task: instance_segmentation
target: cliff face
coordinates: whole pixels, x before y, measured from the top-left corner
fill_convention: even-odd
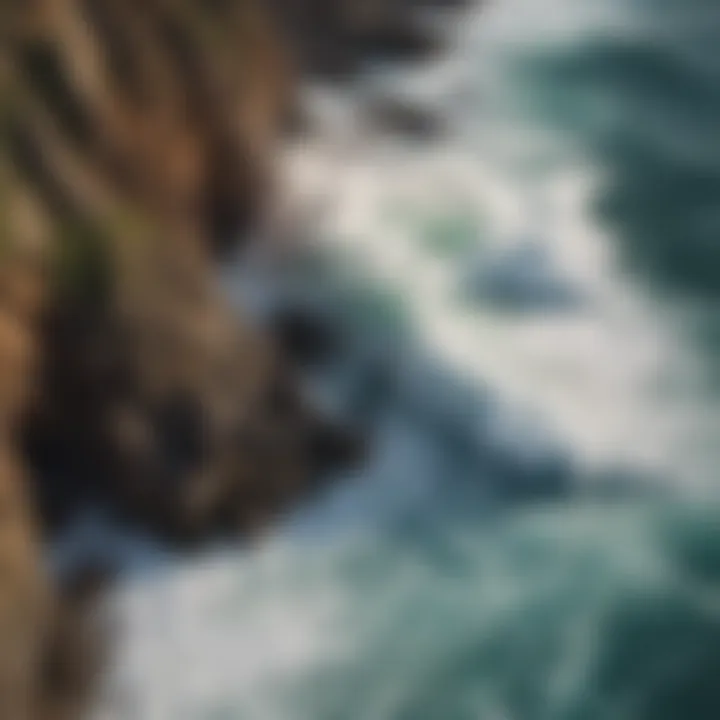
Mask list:
[[[213,282],[215,265],[261,214],[272,189],[274,144],[294,107],[295,75],[307,73],[336,77],[352,72],[367,53],[413,56],[436,47],[436,39],[414,21],[409,9],[458,3],[439,0],[349,1],[343,0],[9,0],[0,0],[0,639],[0,717],[16,720],[70,720],[77,717],[89,685],[90,650],[82,639],[88,599],[51,586],[42,572],[40,541],[87,503],[100,503],[129,522],[176,541],[193,542],[221,532],[252,531],[315,490],[329,470],[358,459],[357,440],[319,415],[302,397],[289,364],[270,338],[230,310]]]
[[[262,519],[304,492],[342,445],[342,438],[305,406],[272,343],[228,310],[213,283],[213,265],[218,254],[236,240],[261,210],[271,177],[272,147],[291,101],[290,70],[260,4],[253,2],[68,0],[37,3],[13,13],[7,50],[6,161],[31,190],[46,221],[42,239],[47,304],[38,321],[38,392],[26,408],[23,427],[24,447],[36,479],[42,517],[53,524],[84,500],[106,502],[132,520],[177,537],[203,536],[218,526],[241,529]]]
[[[49,595],[41,569],[37,529],[31,502],[27,472],[20,457],[12,432],[29,391],[33,365],[37,352],[37,343],[30,328],[34,303],[26,294],[33,294],[32,280],[23,278],[22,262],[13,269],[13,279],[3,283],[3,296],[0,303],[0,390],[2,401],[0,408],[0,545],[0,636],[2,640],[0,651],[0,717],[29,717],[32,700],[36,695],[40,664],[51,612]],[[4,269],[12,266],[8,257]]]
[[[41,571],[40,539],[86,502],[101,502],[133,523],[175,540],[194,541],[214,533],[254,529],[316,488],[323,472],[351,457],[352,439],[317,415],[301,398],[290,371],[269,340],[228,309],[213,283],[214,263],[261,211],[272,179],[272,147],[291,100],[291,71],[260,1],[196,2],[189,0],[3,0],[0,9],[0,646],[0,717],[16,720],[73,718],[81,705],[83,660],[76,653],[81,628]]]

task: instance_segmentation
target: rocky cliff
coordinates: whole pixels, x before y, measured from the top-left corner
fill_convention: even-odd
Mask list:
[[[330,470],[358,458],[358,443],[351,434],[319,415],[303,396],[290,365],[270,337],[230,310],[214,282],[215,265],[262,215],[274,181],[273,147],[294,111],[295,77],[309,72],[336,77],[353,71],[367,52],[414,54],[435,47],[435,38],[413,21],[408,0],[363,3],[323,0],[43,0],[0,0],[0,639],[0,717],[21,720],[76,718],[88,678],[79,609],[88,599],[53,586],[42,570],[41,542],[83,506],[98,503],[127,521],[175,541],[194,542],[217,533],[253,530],[314,491]]]

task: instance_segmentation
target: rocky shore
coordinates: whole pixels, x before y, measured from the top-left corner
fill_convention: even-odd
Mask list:
[[[272,198],[275,145],[297,114],[296,87],[303,75],[348,79],[367,57],[416,57],[437,50],[442,41],[418,21],[416,12],[431,5],[459,6],[459,2],[404,0],[359,3],[348,0],[94,0],[3,0],[0,9],[0,632],[0,717],[20,720],[78,718],[96,666],[88,608],[101,584],[85,578],[60,584],[45,573],[42,545],[81,508],[98,504],[127,522],[178,544],[196,543],[218,534],[254,531],[316,490],[332,470],[360,461],[362,444],[352,431],[323,416],[304,396],[282,342],[231,310],[215,282],[216,265],[248,235]]]

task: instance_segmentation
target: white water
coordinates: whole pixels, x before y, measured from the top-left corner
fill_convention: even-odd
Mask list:
[[[317,235],[322,243],[346,256],[346,263],[407,303],[425,345],[454,371],[497,389],[506,404],[568,442],[581,462],[596,468],[610,462],[699,483],[712,482],[714,456],[703,468],[697,444],[717,436],[717,424],[698,414],[698,399],[702,392],[702,372],[692,350],[684,348],[669,310],[644,296],[632,279],[619,274],[611,240],[593,218],[589,205],[603,179],[601,169],[569,141],[537,126],[517,108],[518,62],[597,37],[633,34],[632,18],[614,3],[522,2],[493,3],[466,25],[457,54],[433,70],[367,79],[367,86],[389,86],[393,92],[428,99],[457,120],[452,137],[431,148],[373,138],[356,120],[352,99],[327,98],[326,125],[316,142],[306,139],[290,158],[292,192],[327,209]],[[465,249],[444,255],[421,241],[438,223],[467,236]],[[471,305],[457,298],[469,265],[480,267],[489,292]],[[545,307],[546,293],[569,293],[578,300],[575,307]],[[522,267],[528,245],[547,267]]]

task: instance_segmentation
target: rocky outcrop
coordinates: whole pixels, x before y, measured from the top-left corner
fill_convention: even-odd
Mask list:
[[[412,55],[435,48],[437,37],[414,21],[409,9],[442,1],[245,0],[1,0],[0,5],[0,639],[0,717],[16,720],[74,720],[90,690],[94,654],[84,624],[94,593],[53,587],[42,570],[40,541],[87,503],[101,504],[130,522],[175,541],[193,542],[218,533],[254,530],[317,489],[330,470],[358,459],[361,449],[356,437],[321,416],[302,395],[290,360],[310,331],[286,321],[278,342],[230,309],[214,283],[215,265],[257,220],[272,193],[274,144],[294,110],[295,74],[311,72],[334,78],[355,70],[365,53]]]
[[[199,3],[180,0],[36,0],[0,5],[0,638],[0,717],[27,720],[77,718],[86,693],[92,664],[83,649],[79,605],[52,586],[42,569],[41,536],[86,502],[101,502],[146,528],[176,540],[196,540],[216,532],[254,529],[316,488],[323,472],[355,452],[350,438],[315,413],[304,401],[271,341],[229,310],[213,283],[214,263],[261,211],[272,177],[272,147],[291,99],[290,70],[261,3],[251,1]]]
[[[46,319],[45,340],[53,350],[44,354],[41,401],[27,423],[28,452],[45,482],[40,485],[43,516],[58,523],[75,509],[78,498],[103,503],[129,520],[176,540],[191,541],[218,532],[251,530],[313,491],[323,474],[352,454],[352,438],[319,417],[303,399],[290,371],[268,340],[227,310],[208,281],[192,265],[185,269],[158,263],[143,289],[129,295],[126,306],[113,312],[98,310],[83,315],[56,311]]]
[[[340,0],[270,0],[270,5],[276,13],[287,37],[292,54],[302,71],[328,79],[344,79],[355,72],[367,59],[419,59],[436,53],[444,47],[445,39],[430,23],[421,21],[422,11],[447,8],[456,10],[467,4],[466,0]]]
[[[290,373],[269,340],[228,309],[213,283],[213,263],[261,211],[271,173],[272,146],[291,100],[289,69],[261,5],[252,1],[202,4],[167,0],[146,1],[40,2],[18,13],[10,44],[9,92],[17,93],[5,117],[10,160],[17,173],[35,192],[48,222],[44,241],[49,301],[39,327],[39,390],[24,417],[24,448],[36,479],[41,515],[52,526],[85,502],[103,502],[157,531],[182,539],[201,537],[217,529],[244,529],[262,521],[315,486],[317,476],[340,454],[344,439],[302,401]]]

